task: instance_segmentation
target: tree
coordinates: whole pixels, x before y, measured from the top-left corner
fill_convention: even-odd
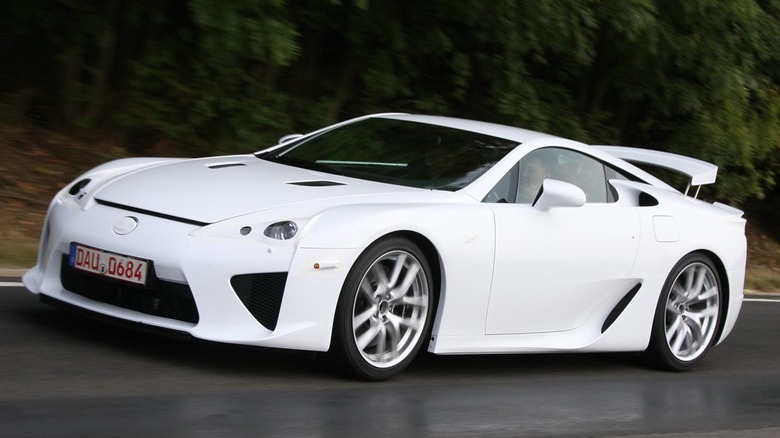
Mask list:
[[[719,164],[722,174],[713,196],[734,202],[762,196],[774,186],[780,157],[780,0],[689,0],[538,0],[452,1],[311,0],[250,2],[119,0],[34,0],[0,3],[0,120],[29,120],[42,125],[120,130],[140,148],[159,137],[191,145],[194,153],[252,151],[272,144],[282,134],[307,131],[352,116],[385,111],[405,111],[475,118],[544,131],[587,142],[656,148],[698,157]]]

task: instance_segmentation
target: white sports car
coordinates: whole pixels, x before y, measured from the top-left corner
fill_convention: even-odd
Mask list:
[[[278,145],[254,154],[194,159],[132,158],[110,162],[87,172],[56,195],[46,216],[37,265],[24,275],[23,282],[41,301],[146,329],[214,341],[327,353],[344,370],[363,379],[390,378],[409,364],[422,347],[435,354],[641,351],[663,368],[688,370],[732,330],[742,304],[746,249],[742,211],[723,205],[707,203],[682,193],[627,161],[660,166],[687,174],[693,187],[714,182],[718,167],[698,160],[661,152],[621,147],[595,147],[532,131],[468,120],[403,114],[378,114],[350,120],[304,135],[286,136]]]

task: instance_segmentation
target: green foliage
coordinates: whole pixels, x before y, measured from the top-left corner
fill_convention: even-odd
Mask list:
[[[291,119],[284,117],[288,96],[274,86],[282,67],[290,64],[298,55],[297,32],[286,16],[283,2],[253,2],[225,4],[206,0],[189,2],[189,8],[164,17],[146,28],[144,32],[167,37],[145,40],[138,57],[129,64],[128,102],[116,119],[127,128],[159,132],[182,142],[190,143],[203,153],[215,151],[252,151],[272,143],[274,136],[290,129]]]
[[[667,150],[698,157],[721,166],[715,197],[733,202],[762,197],[774,188],[780,153],[780,0],[577,0],[491,1],[269,0],[258,2],[220,2],[213,0],[32,0],[0,3],[0,119],[11,124],[25,118],[40,124],[115,129],[128,133],[129,141],[165,138],[192,145],[193,153],[252,151],[272,144],[283,134],[306,131],[352,116],[381,111],[406,111],[468,117],[546,131],[587,142],[619,144]]]

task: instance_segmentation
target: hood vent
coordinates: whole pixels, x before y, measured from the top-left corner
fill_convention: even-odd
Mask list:
[[[312,187],[320,187],[335,186],[346,185],[343,183],[332,181],[320,181],[314,180],[316,181],[309,181],[289,182],[286,184],[294,185]]]
[[[230,167],[234,167],[245,166],[245,164],[243,163],[226,163],[222,164],[216,164],[208,166],[209,169],[218,169]]]

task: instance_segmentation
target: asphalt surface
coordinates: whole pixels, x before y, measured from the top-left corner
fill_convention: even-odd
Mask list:
[[[374,383],[354,381],[333,373],[324,362],[307,355],[201,342],[183,342],[109,326],[46,306],[9,279],[0,277],[0,282],[0,373],[0,437],[71,436],[166,436],[170,437],[257,436],[345,437],[358,436],[591,436],[738,437],[780,437],[780,303],[768,296],[766,302],[747,302],[733,335],[717,348],[693,371],[685,373],[660,372],[644,366],[633,354],[467,356],[420,356],[407,371],[391,381]]]

